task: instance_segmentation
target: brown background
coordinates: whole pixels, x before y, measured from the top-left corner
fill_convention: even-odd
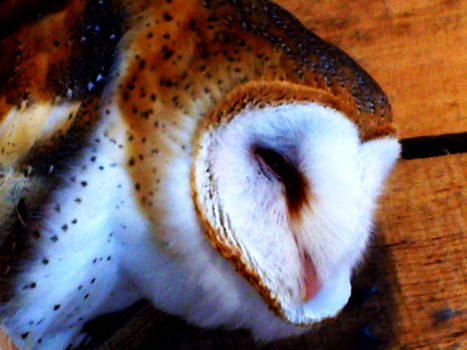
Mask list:
[[[376,237],[367,259],[354,281],[354,297],[339,319],[307,336],[266,345],[265,349],[467,349],[467,154],[463,153],[430,158],[401,160],[391,176],[377,216]],[[275,0],[281,5],[297,16],[308,27],[355,58],[379,83],[389,96],[401,138],[467,132],[467,0],[352,0]],[[202,331],[172,317],[158,314],[144,305],[136,307],[130,321],[119,334],[104,345],[105,349],[128,348],[128,343],[154,349],[259,349],[245,332]],[[10,349],[5,338],[0,337],[0,349]]]

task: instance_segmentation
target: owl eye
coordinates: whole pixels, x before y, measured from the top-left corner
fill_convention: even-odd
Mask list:
[[[284,159],[284,157],[274,150],[260,147],[256,147],[254,150],[255,155],[259,161],[260,167],[267,177],[271,177],[269,176],[272,175],[285,184],[285,183],[290,176],[292,170],[296,170]]]
[[[254,148],[255,157],[258,159],[259,166],[266,177],[270,178],[272,176],[281,182],[285,189],[288,206],[291,214],[298,214],[302,206],[307,203],[308,183],[302,173],[289,161],[280,154],[274,150],[258,146]]]

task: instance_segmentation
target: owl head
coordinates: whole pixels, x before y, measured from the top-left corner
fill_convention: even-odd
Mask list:
[[[399,155],[400,147],[393,133],[366,140],[344,102],[318,89],[285,82],[251,82],[239,86],[227,95],[200,122],[193,137],[191,157],[172,162],[165,203],[172,211],[162,231],[170,231],[171,246],[182,254],[194,280],[206,292],[197,301],[197,305],[177,311],[194,322],[206,326],[248,326],[259,339],[272,339],[302,332],[311,325],[336,315],[346,305],[351,293],[350,281],[353,269],[361,260],[370,235],[372,214],[384,180]],[[189,197],[186,205],[180,207],[180,199]],[[191,212],[191,221],[180,220]]]
[[[190,2],[190,12],[181,1],[176,10],[152,5],[140,15],[145,19],[126,37],[129,54],[122,67],[117,90],[118,105],[134,141],[129,147],[131,168],[129,174],[140,190],[135,192],[145,216],[151,221],[153,238],[174,263],[163,270],[172,271],[170,275],[157,274],[164,282],[145,293],[157,306],[203,326],[243,326],[251,329],[257,338],[271,339],[301,332],[309,326],[336,315],[350,297],[352,271],[361,259],[370,235],[372,214],[384,180],[400,152],[387,98],[372,78],[349,57],[310,32],[288,13],[268,1],[251,0],[246,2],[228,1]],[[156,41],[146,32],[151,18],[167,18],[167,35]],[[153,32],[163,31],[158,23]]]

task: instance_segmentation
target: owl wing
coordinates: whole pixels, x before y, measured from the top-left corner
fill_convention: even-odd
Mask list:
[[[67,162],[87,141],[87,137],[98,119],[98,107],[113,64],[118,42],[123,32],[120,9],[111,7],[108,2],[58,1],[47,2],[35,0],[18,1],[8,0],[0,2],[0,272],[3,276],[0,280],[0,291],[10,290],[7,285],[15,272],[18,256],[26,254],[28,238],[32,233],[24,230],[27,219],[41,214],[37,210],[59,180],[60,170],[67,168]]]

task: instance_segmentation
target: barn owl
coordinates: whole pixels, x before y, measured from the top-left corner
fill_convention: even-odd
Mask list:
[[[260,342],[297,335],[338,314],[349,298],[351,272],[361,260],[370,235],[372,214],[384,181],[400,152],[387,98],[371,77],[348,56],[310,32],[289,13],[267,0],[99,0],[71,0],[52,2],[2,2],[0,37],[0,148],[1,326],[19,349],[61,349],[79,347],[83,338],[82,325],[100,315],[123,309],[144,297],[156,307],[202,327],[247,328]]]

